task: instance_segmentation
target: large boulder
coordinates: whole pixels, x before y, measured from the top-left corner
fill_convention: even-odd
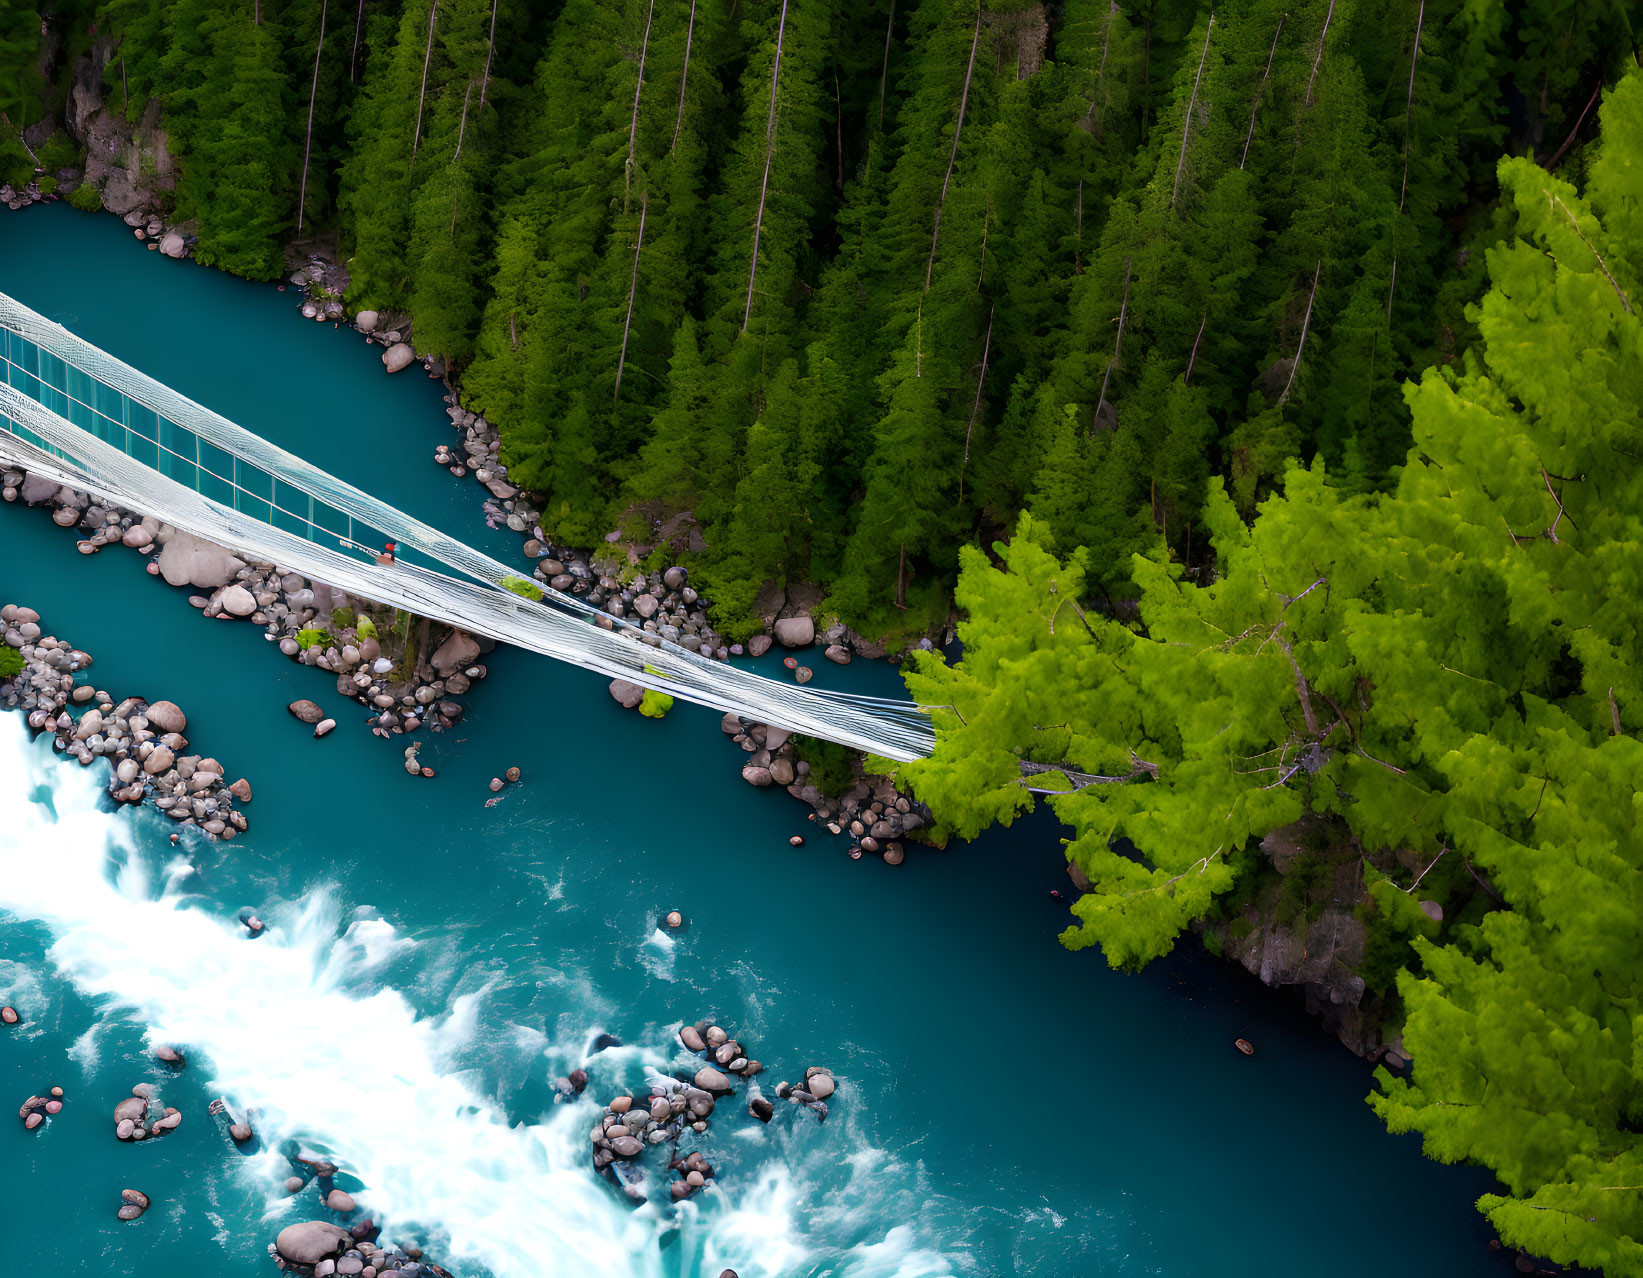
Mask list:
[[[182,258],[186,251],[186,245],[181,235],[174,232],[168,232],[161,241],[159,251],[166,256],[176,259]]]
[[[639,685],[620,679],[612,680],[609,689],[610,695],[623,707],[629,709],[637,708],[642,701],[645,689]]]
[[[288,704],[288,711],[301,722],[311,725],[316,725],[326,717],[322,708],[316,703],[307,699],[300,699]]]
[[[395,373],[409,366],[416,361],[415,353],[412,347],[408,344],[401,342],[389,347],[381,357],[386,370],[391,373]]]
[[[185,714],[176,704],[165,699],[150,704],[144,714],[150,726],[161,733],[182,733],[186,731],[187,721]]]
[[[56,494],[60,486],[56,481],[39,474],[27,474],[24,479],[20,490],[23,501],[31,505],[48,500]]]
[[[159,574],[172,586],[190,585],[202,589],[216,589],[229,585],[244,564],[238,557],[226,549],[178,529],[165,544],[158,558]]]
[[[239,618],[247,617],[257,610],[257,600],[250,591],[242,585],[236,583],[227,587],[222,593],[219,602],[224,613]]]
[[[308,1221],[289,1225],[278,1234],[275,1245],[277,1251],[286,1261],[298,1264],[311,1265],[340,1255],[352,1242],[348,1231],[328,1222]]]
[[[797,648],[809,646],[814,642],[815,630],[813,619],[805,614],[793,617],[777,619],[773,627],[775,639],[784,646],[790,648]]]
[[[479,647],[472,637],[459,630],[454,632],[436,649],[431,658],[431,663],[440,676],[448,676],[474,662],[480,655]]]
[[[355,319],[356,328],[361,332],[369,334],[375,330],[379,321],[379,313],[373,310],[365,310],[358,313]]]

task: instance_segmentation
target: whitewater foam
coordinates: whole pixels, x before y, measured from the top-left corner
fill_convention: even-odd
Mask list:
[[[735,1193],[714,1190],[670,1216],[653,1206],[634,1212],[588,1171],[586,1133],[596,1111],[591,1099],[551,1109],[539,1122],[509,1125],[503,1105],[476,1090],[461,1062],[464,1043],[479,1033],[485,986],[454,993],[445,1016],[419,1016],[404,994],[381,979],[417,943],[380,918],[355,911],[348,923],[323,889],[269,910],[267,934],[251,941],[229,911],[178,895],[193,877],[173,853],[152,872],[133,833],[145,817],[104,811],[98,773],[52,759],[44,740],[31,746],[19,718],[0,714],[0,809],[16,816],[0,834],[0,909],[45,924],[54,938],[48,960],[103,1007],[103,1025],[131,1015],[147,1027],[151,1041],[182,1044],[236,1111],[254,1106],[266,1150],[239,1165],[268,1194],[266,1220],[284,1222],[292,1207],[274,1188],[288,1171],[274,1147],[289,1140],[329,1151],[364,1183],[356,1198],[397,1236],[437,1237],[439,1250],[470,1273],[477,1262],[499,1278],[608,1274],[645,1278],[718,1273],[727,1266],[750,1278],[815,1270],[873,1278],[920,1278],[952,1272],[952,1264],[919,1245],[905,1221],[916,1209],[881,1212],[872,1205],[886,1183],[882,1158],[845,1129],[827,1134],[856,1148],[805,1150],[772,1136],[742,1167]],[[526,1026],[494,1033],[497,1043],[540,1061],[576,1052]],[[610,1052],[627,1070],[667,1072],[668,1058],[632,1045]],[[42,845],[56,852],[50,875],[7,872]],[[85,1062],[95,1062],[99,1034],[94,1026],[74,1048]],[[13,965],[0,971],[21,993],[39,976]],[[818,1194],[842,1190],[828,1209],[815,1211]],[[853,1165],[865,1156],[872,1168],[865,1176]]]

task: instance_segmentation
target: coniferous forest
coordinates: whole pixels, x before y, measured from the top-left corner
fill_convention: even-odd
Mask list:
[[[1234,943],[1262,878],[1261,838],[1303,824],[1366,935],[1365,976],[1416,1065],[1412,1076],[1381,1071],[1372,1104],[1392,1130],[1421,1132],[1431,1156],[1490,1167],[1503,1189],[1479,1204],[1509,1245],[1617,1275],[1643,1275],[1643,856],[1636,789],[1643,770],[1643,477],[1643,92],[1636,5],[1555,0],[1193,0],[991,0],[563,0],[114,0],[75,8],[75,39],[117,38],[106,83],[134,118],[157,98],[179,167],[176,214],[197,220],[199,260],[258,279],[278,276],[290,240],[334,235],[352,278],[351,306],[408,315],[416,350],[441,357],[469,405],[500,425],[510,480],[541,496],[548,535],[579,546],[690,514],[701,537],[690,564],[734,637],[764,584],[818,583],[831,610],[866,635],[921,636],[959,608],[963,664],[917,656],[908,683],[936,712],[941,748],[901,773],[951,833],[969,835],[1030,807],[1022,760],[1081,772],[1079,791],[1054,799],[1084,891],[1065,941],[1135,967],[1196,928],[1213,948]],[[50,94],[27,22],[0,30],[0,166],[20,164],[16,130]]]

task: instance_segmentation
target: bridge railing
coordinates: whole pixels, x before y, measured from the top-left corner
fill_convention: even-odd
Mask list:
[[[0,293],[0,369],[0,457],[45,472],[114,503],[135,507],[197,535],[356,593],[699,703],[900,760],[928,755],[935,739],[928,715],[912,703],[787,684],[706,657],[594,609],[584,599],[544,589],[549,606],[525,600],[503,587],[517,572],[297,458],[151,379]],[[399,544],[399,563],[387,568],[374,563],[375,549],[390,538]]]

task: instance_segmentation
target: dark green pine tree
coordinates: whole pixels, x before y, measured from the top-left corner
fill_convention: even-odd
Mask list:
[[[198,261],[255,279],[273,279],[282,272],[284,259],[281,236],[289,229],[296,191],[293,180],[295,163],[289,96],[281,62],[281,40],[270,21],[258,22],[252,5],[235,4],[209,25],[212,48],[208,77],[191,99],[200,110],[192,145],[178,185],[178,210],[192,212],[199,224]]]
[[[426,118],[425,66],[431,75],[439,14],[437,0],[409,0],[396,22],[386,11],[367,18],[368,61],[363,86],[349,122],[353,148],[340,176],[339,204],[351,278],[350,298],[364,309],[401,309],[407,304],[414,281],[407,255],[415,202],[413,160],[420,151]]]

